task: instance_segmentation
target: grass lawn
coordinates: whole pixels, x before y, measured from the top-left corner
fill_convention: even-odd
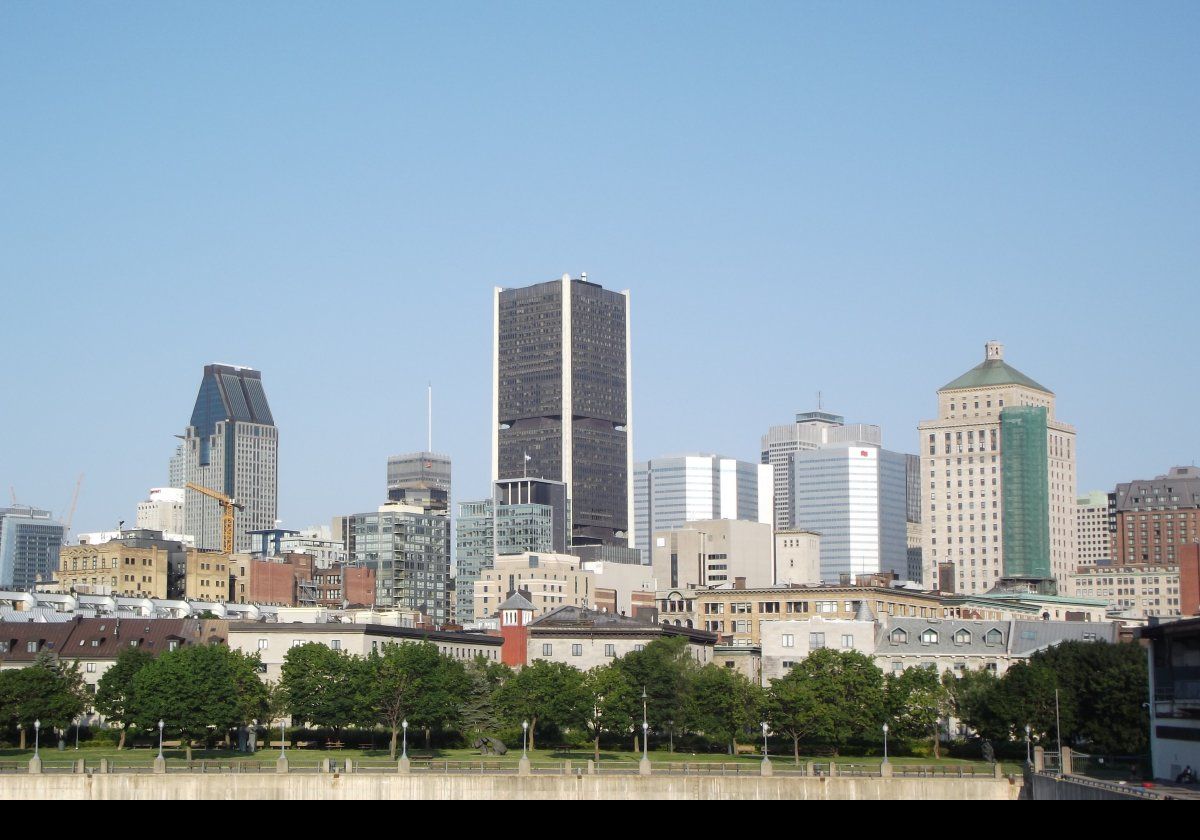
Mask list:
[[[41,757],[45,766],[65,765],[82,758],[90,765],[107,758],[121,765],[149,765],[157,755],[157,748],[140,747],[118,751],[115,747],[82,745],[78,752],[70,745],[61,752],[54,746],[41,748]],[[314,765],[325,759],[362,761],[375,765],[389,761],[387,749],[347,749],[289,748],[286,753],[293,765]],[[409,757],[418,762],[425,760],[461,762],[489,761],[515,765],[522,755],[519,747],[503,757],[489,756],[485,758],[473,749],[441,749],[429,750],[410,748]],[[700,754],[651,750],[649,756],[653,763],[701,762],[757,764],[762,760],[760,755],[731,756],[721,753]],[[272,762],[279,757],[278,741],[274,747],[262,747],[254,756],[230,750],[193,750],[193,760],[248,761]],[[530,751],[529,757],[535,764],[568,761],[584,762],[594,756],[591,750],[538,750]],[[890,757],[892,764],[934,766],[984,765],[984,762],[950,758],[927,758]],[[601,750],[601,762],[625,762],[633,764],[640,760],[641,752]],[[34,754],[32,748],[23,750],[0,748],[0,763],[25,762]],[[840,764],[878,764],[881,757],[843,755],[835,760]],[[183,762],[186,755],[183,749],[172,745],[163,750],[169,763]],[[771,760],[781,766],[792,765],[792,755],[773,755]],[[829,763],[829,756],[802,757],[801,762]],[[1020,773],[1019,763],[1005,763],[1004,773]]]

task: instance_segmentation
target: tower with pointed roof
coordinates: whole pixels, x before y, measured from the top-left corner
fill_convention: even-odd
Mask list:
[[[1004,361],[1004,345],[994,341],[985,344],[985,361],[938,389],[938,419],[919,423],[925,586],[967,594],[982,594],[995,588],[1030,587],[1043,592],[1054,590],[1058,581],[1065,586],[1076,562],[1075,500],[1076,496],[1075,428],[1055,418],[1055,393]]]

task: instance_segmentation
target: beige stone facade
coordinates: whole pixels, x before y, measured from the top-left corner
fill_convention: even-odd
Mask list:
[[[1001,412],[1005,407],[1036,406],[1047,409],[1050,565],[1053,577],[1065,591],[1077,564],[1075,428],[1055,418],[1055,395],[1003,362],[1003,345],[989,341],[984,364],[938,391],[938,418],[919,423],[921,470],[924,579],[927,585],[937,585],[939,564],[954,564],[954,591],[974,595],[991,590],[1004,576]]]
[[[184,597],[189,600],[223,603],[229,600],[229,590],[231,570],[231,560],[230,556],[215,552],[188,550],[184,572]]]
[[[497,608],[514,591],[524,591],[540,616],[561,606],[589,607],[594,603],[595,575],[582,569],[580,558],[572,555],[528,552],[518,555],[499,556],[495,559],[493,568],[483,571],[480,580],[475,583],[474,612],[477,619],[494,617]]]
[[[801,529],[785,529],[776,532],[774,536],[776,577],[775,584],[782,586],[807,586],[821,584],[820,535],[814,532]]]
[[[129,546],[116,540],[96,545],[67,546],[61,550],[59,570],[57,576],[60,592],[74,591],[95,594],[164,599],[168,597],[169,566],[170,552],[164,547],[139,548]]]
[[[656,532],[652,538],[651,552],[653,575],[659,587],[732,586],[740,578],[748,588],[774,585],[774,544],[771,524],[738,520],[706,520],[689,522],[682,528]]]
[[[1135,565],[1131,566],[1105,566],[1083,567],[1073,576],[1073,588],[1077,596],[1105,600],[1111,608],[1131,618],[1148,618],[1154,616],[1181,617],[1179,565]]]

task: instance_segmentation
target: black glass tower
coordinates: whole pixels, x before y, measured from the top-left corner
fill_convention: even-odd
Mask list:
[[[571,512],[571,541],[573,545],[631,545],[633,541],[630,513],[632,506],[629,323],[629,293],[608,291],[597,284],[563,275],[562,279],[517,289],[496,289],[494,298],[493,415],[493,479],[540,478],[563,482],[567,486]]]

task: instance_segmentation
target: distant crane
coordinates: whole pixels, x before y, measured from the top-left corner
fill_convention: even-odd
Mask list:
[[[69,537],[71,526],[76,509],[80,491],[85,476],[81,472],[77,478],[68,513],[64,522],[64,539]]]
[[[189,482],[186,487],[216,500],[222,506],[222,553],[227,555],[232,554],[234,550],[235,510],[244,510],[244,505],[220,492]]]

